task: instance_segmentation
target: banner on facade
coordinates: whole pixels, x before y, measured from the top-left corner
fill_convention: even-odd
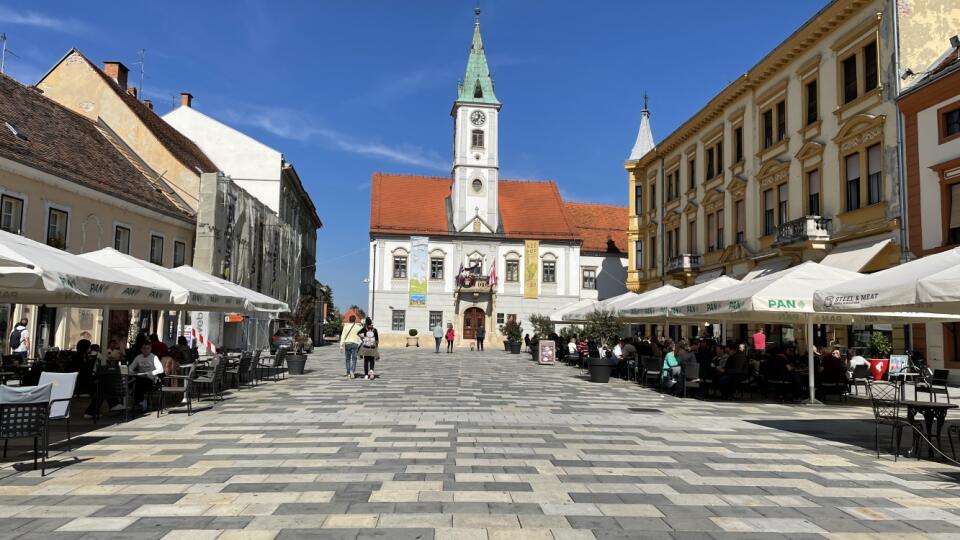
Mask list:
[[[415,236],[411,238],[411,247],[408,272],[409,300],[410,307],[426,307],[427,297],[428,271],[429,259],[428,251],[429,237]]]
[[[524,298],[537,298],[539,291],[539,241],[535,240],[526,240],[524,250]]]

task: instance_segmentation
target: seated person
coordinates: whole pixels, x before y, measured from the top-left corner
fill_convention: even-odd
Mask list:
[[[129,367],[129,374],[136,375],[134,393],[135,401],[142,410],[146,410],[147,408],[145,399],[146,393],[153,389],[157,380],[157,377],[164,374],[163,367],[158,357],[152,353],[150,342],[141,343],[140,350],[140,354],[134,358]]]
[[[728,399],[732,398],[738,384],[745,378],[747,371],[747,359],[744,346],[740,345],[737,351],[727,358],[722,367],[718,367],[717,370],[719,376],[718,385],[720,387],[721,395],[724,399]]]
[[[852,380],[855,368],[862,365],[868,367],[868,377],[869,375],[869,364],[864,357],[855,353],[852,349],[848,351],[849,358],[846,371],[848,380]]]

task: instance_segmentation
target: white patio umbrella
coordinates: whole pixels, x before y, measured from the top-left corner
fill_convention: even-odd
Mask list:
[[[191,277],[199,281],[225,288],[244,297],[247,302],[247,309],[251,311],[256,311],[279,312],[290,311],[289,307],[286,303],[271,297],[198,270],[190,266],[180,266],[171,271]]]
[[[960,317],[928,313],[877,312],[861,313],[818,313],[814,311],[813,298],[815,291],[825,286],[840,284],[859,278],[862,274],[811,262],[806,262],[785,270],[717,291],[678,304],[677,308],[686,314],[731,320],[770,323],[806,323],[807,344],[813,334],[813,323],[850,324],[857,322],[906,322],[920,320],[950,320]],[[812,346],[808,346],[810,403],[816,403],[814,380],[814,359]]]
[[[933,313],[960,314],[960,247],[929,256],[839,284],[825,287],[814,293],[814,308],[819,311],[920,311]]]
[[[192,277],[120,252],[110,247],[84,254],[79,257],[110,268],[129,276],[170,289],[173,306],[180,310],[215,311],[244,311],[246,307],[246,299],[243,295],[212,283],[200,281]]]
[[[579,301],[557,311],[550,318],[556,322],[581,322],[585,321],[587,316],[597,310],[604,310],[615,309],[620,306],[630,302],[642,295],[631,291],[628,291],[619,295],[602,300],[597,300],[587,299]]]
[[[681,318],[698,315],[695,313],[687,314],[676,306],[682,302],[690,302],[705,295],[728,288],[741,283],[739,280],[725,276],[721,276],[708,281],[651,298],[643,301],[623,311],[623,317],[629,321],[641,321],[662,320],[665,327],[670,324],[670,319]]]
[[[128,275],[69,253],[11,233],[0,231],[0,301],[10,303],[97,307],[118,306],[151,309],[159,309],[171,305],[171,291],[162,285]]]

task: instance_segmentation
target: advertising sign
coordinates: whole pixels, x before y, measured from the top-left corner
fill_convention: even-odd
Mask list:
[[[538,298],[539,292],[539,241],[535,240],[526,240],[524,247],[524,298],[529,298],[531,299]]]
[[[551,365],[555,364],[556,358],[556,342],[549,340],[541,340],[538,345],[538,363],[542,365]]]
[[[410,307],[425,307],[427,300],[428,268],[429,262],[428,250],[429,237],[415,236],[411,238],[411,248],[408,271],[409,303]]]

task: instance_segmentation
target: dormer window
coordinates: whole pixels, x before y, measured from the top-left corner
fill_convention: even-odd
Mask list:
[[[472,130],[471,137],[471,147],[480,149],[484,148],[484,132],[481,130]]]
[[[479,81],[477,81],[476,85],[475,83],[474,93],[473,97],[477,99],[482,99],[483,97],[483,91]]]

